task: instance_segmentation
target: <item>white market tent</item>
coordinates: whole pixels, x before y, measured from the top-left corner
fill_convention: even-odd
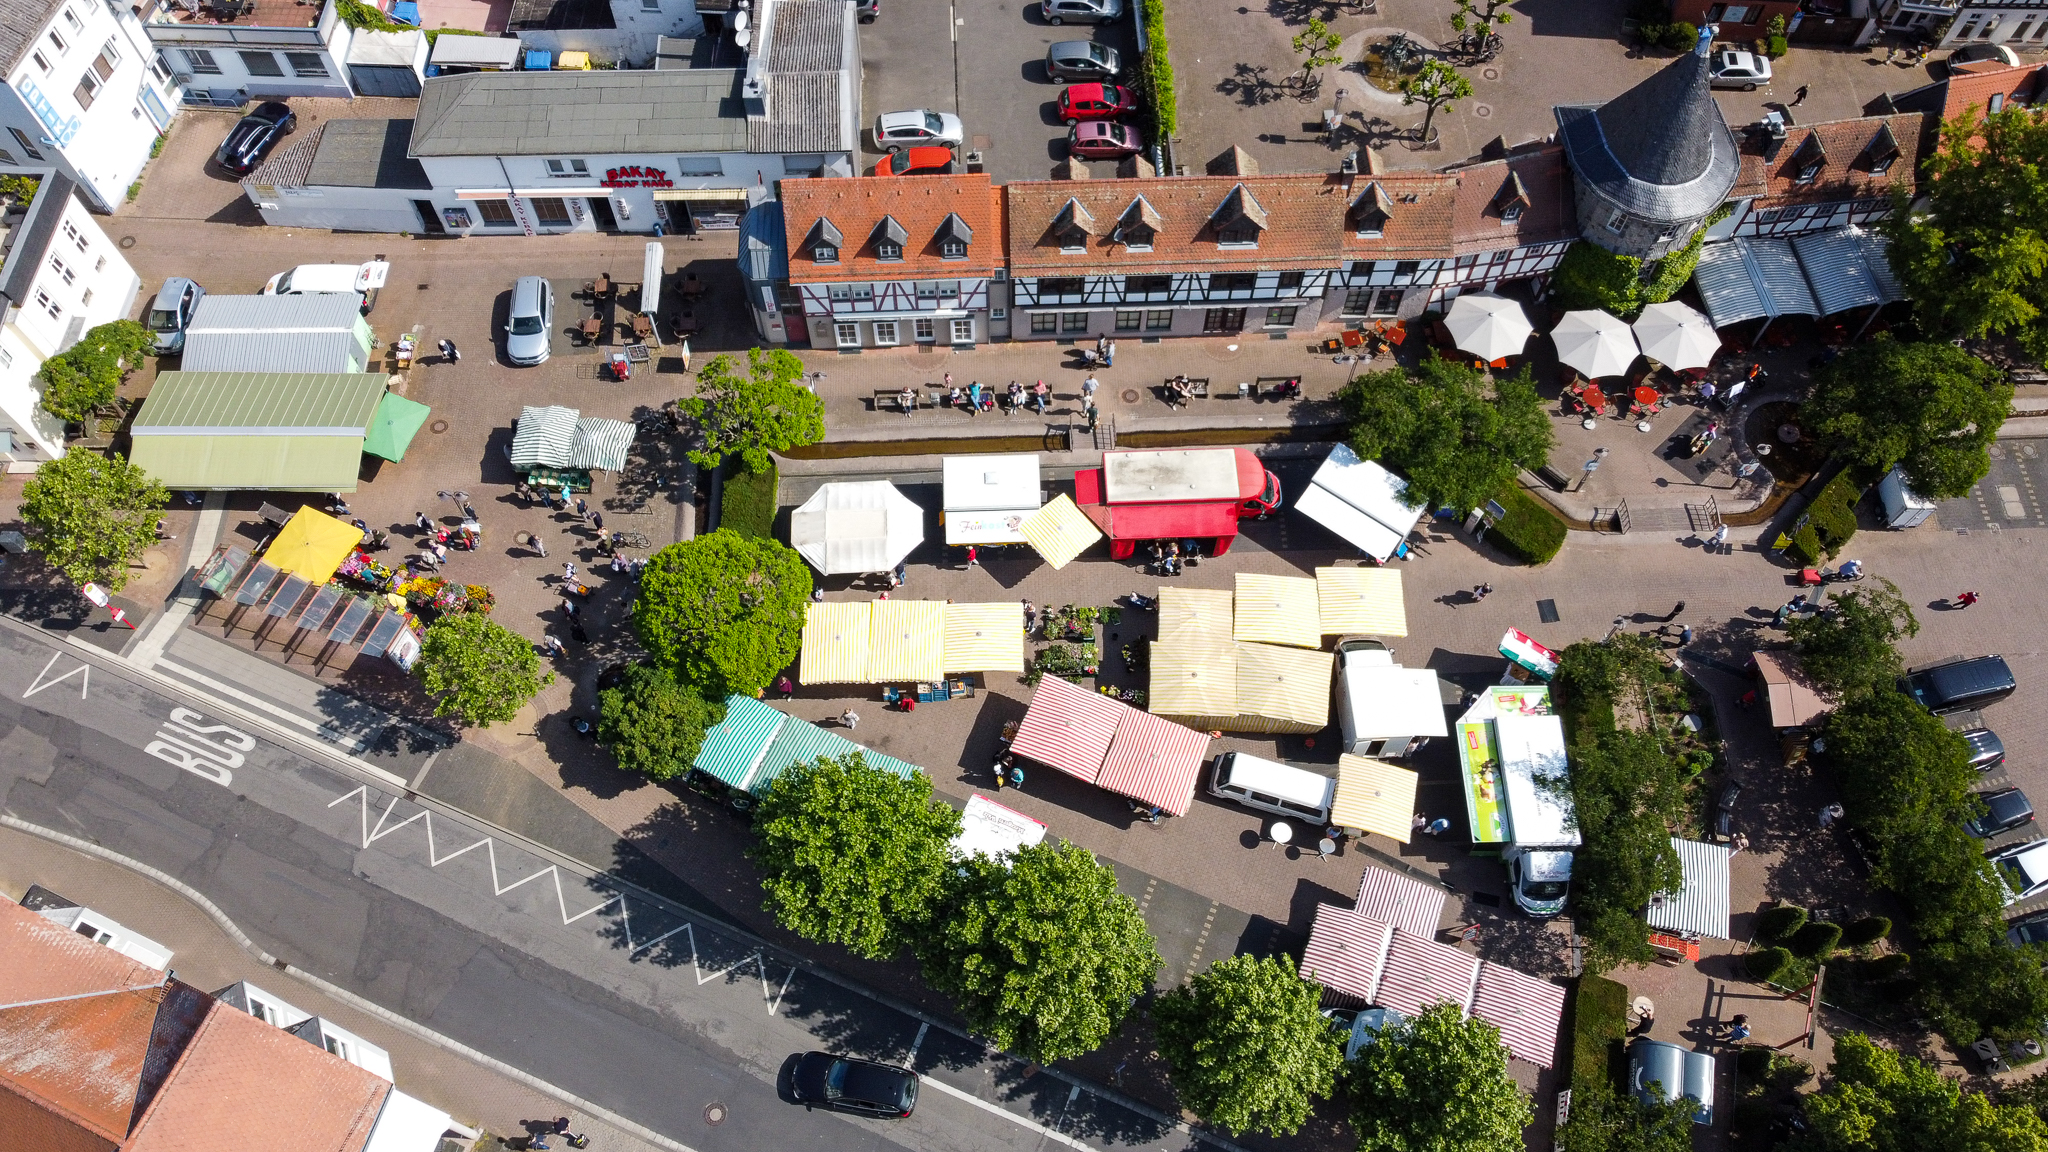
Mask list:
[[[1043,842],[1047,825],[1036,819],[999,804],[977,793],[970,797],[962,813],[962,828],[950,844],[955,856],[966,857],[981,854],[994,859]]]
[[[1441,685],[1434,669],[1411,668],[1391,663],[1382,664],[1350,661],[1345,666],[1346,693],[1343,705],[1353,710],[1351,730],[1364,738],[1401,735],[1411,738],[1448,736],[1449,728],[1445,719]]]
[[[1037,454],[950,456],[943,458],[943,520],[947,545],[968,545],[1026,543],[1022,523],[1041,508],[1040,466]]]
[[[1684,880],[1680,890],[1658,894],[1652,897],[1646,912],[1646,921],[1654,928],[1686,935],[1728,939],[1730,927],[1730,850],[1727,846],[1686,840],[1674,837],[1670,841],[1681,863]]]
[[[822,486],[791,515],[791,546],[823,575],[889,572],[923,540],[923,510],[887,481],[829,483]]]
[[[1454,299],[1443,321],[1457,348],[1489,362],[1522,353],[1533,330],[1521,305],[1513,300],[1488,292],[1467,292]]]
[[[650,317],[657,315],[659,305],[665,255],[663,245],[658,242],[648,242],[645,247],[641,293],[639,312]]]
[[[1338,444],[1314,474],[1310,484],[1297,501],[1297,509],[1382,564],[1392,557],[1427,510],[1423,505],[1408,503],[1405,498],[1407,483],[1375,462],[1363,460],[1347,445]]]

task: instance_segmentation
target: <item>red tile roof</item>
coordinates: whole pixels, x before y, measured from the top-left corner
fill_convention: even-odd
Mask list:
[[[12,902],[0,901],[0,1007],[89,993],[157,986],[167,980],[164,973],[87,938]]]
[[[986,174],[786,180],[781,186],[791,283],[859,280],[898,280],[992,274],[1002,264],[1001,193]],[[837,264],[816,263],[806,241],[821,218],[830,221],[845,241]],[[965,260],[942,259],[936,235],[949,214],[956,214],[972,233]],[[895,219],[907,235],[902,261],[881,261],[874,257],[873,235],[885,216]]]
[[[1017,276],[1091,272],[1141,273],[1281,270],[1335,265],[1340,259],[1340,232],[1347,201],[1342,184],[1331,175],[1163,177],[1093,181],[1036,181],[1005,184],[1010,271]],[[1256,249],[1219,246],[1211,220],[1241,185],[1264,222]],[[1160,220],[1150,251],[1134,251],[1109,239],[1122,218],[1141,196]],[[1063,255],[1051,228],[1071,200],[1092,220],[1086,254]]]
[[[1553,145],[1508,158],[1452,170],[1458,181],[1454,207],[1453,238],[1456,255],[1491,252],[1576,238],[1579,232],[1563,147]],[[1526,206],[1517,222],[1504,223],[1499,210],[1512,178],[1520,180],[1519,194],[1526,196]]]
[[[1755,198],[1754,208],[1886,198],[1895,186],[1911,189],[1931,126],[1923,113],[1907,113],[1793,126],[1774,159],[1764,159],[1765,136],[1759,130],[1746,133],[1740,142],[1740,176],[1730,196]],[[1889,128],[1891,144],[1897,147],[1897,156],[1883,175],[1870,172],[1873,146]],[[1796,180],[1807,155],[1818,145],[1826,160],[1813,184],[1802,185]]]
[[[1414,170],[1352,176],[1349,189],[1344,193],[1345,217],[1339,221],[1341,256],[1347,260],[1443,258],[1451,253],[1457,213],[1458,178],[1453,174]],[[1386,217],[1378,237],[1359,237],[1354,209],[1365,209],[1364,199],[1374,198],[1374,186]]]
[[[361,1152],[392,1085],[374,1074],[249,1015],[216,1002],[155,1101],[143,1115],[123,1152],[220,1152],[227,1149],[261,1149],[265,1152]]]
[[[1975,70],[1951,75],[1946,82],[1941,113],[1943,121],[1953,119],[1974,107],[1981,118],[1986,113],[1994,96],[2000,96],[2006,101],[2033,99],[2045,65],[2033,64],[1979,71]]]

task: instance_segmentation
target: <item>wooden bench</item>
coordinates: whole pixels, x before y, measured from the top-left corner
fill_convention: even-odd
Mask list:
[[[874,411],[893,411],[902,412],[914,410],[916,403],[914,390],[911,409],[906,409],[903,405],[903,389],[873,389],[872,407]]]
[[[1210,396],[1210,377],[1195,378],[1190,376],[1187,380],[1189,400],[1206,399]],[[1163,400],[1171,408],[1177,404],[1174,398],[1174,386],[1179,377],[1168,377],[1163,380],[1160,393]]]

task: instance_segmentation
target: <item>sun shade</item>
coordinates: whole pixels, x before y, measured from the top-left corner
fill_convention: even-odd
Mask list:
[[[1457,348],[1489,362],[1521,353],[1533,329],[1519,303],[1487,292],[1467,292],[1455,298],[1443,321]]]
[[[1393,929],[1388,923],[1337,905],[1324,904],[1317,907],[1300,970],[1302,976],[1321,984],[1331,991],[1362,1004],[1374,1001],[1387,956]]]
[[[1063,568],[1083,551],[1101,538],[1102,534],[1069,496],[1061,495],[1041,507],[1022,521],[1021,532],[1034,549],[1056,570]]]
[[[1234,623],[1233,594],[1225,590],[1167,586],[1158,588],[1158,637],[1161,642],[1172,642],[1194,637],[1228,640],[1233,637]]]
[[[1550,334],[1560,362],[1579,371],[1589,378],[1621,375],[1626,372],[1639,353],[1636,337],[1630,327],[1618,318],[1599,310],[1567,311]]]
[[[923,539],[924,511],[888,481],[827,483],[791,513],[790,540],[792,547],[823,575],[886,572],[896,567]]]
[[[871,603],[866,680],[877,682],[906,680],[930,682],[942,679],[945,672],[946,605],[939,601],[908,601],[890,600]]]
[[[1454,1004],[1463,1012],[1471,1001],[1481,962],[1477,957],[1419,935],[1396,930],[1374,1000],[1413,1018],[1432,1005],[1442,1002]]]
[[[1364,870],[1354,909],[1360,914],[1426,938],[1434,936],[1441,924],[1449,893],[1443,885],[1424,881],[1369,864]]]
[[[1011,745],[1013,751],[1092,784],[1096,782],[1126,706],[1057,677],[1048,676],[1041,680]]]
[[[1566,992],[1561,986],[1494,963],[1482,961],[1477,987],[1472,1000],[1471,1015],[1499,1029],[1503,1046],[1515,1057],[1547,1069],[1553,1063]]]
[[[956,856],[965,857],[981,854],[994,859],[1043,842],[1047,826],[1042,822],[993,801],[977,793],[970,797],[962,814],[961,829],[949,845]]]
[[[1330,819],[1335,826],[1379,833],[1401,843],[1407,843],[1411,837],[1418,773],[1384,761],[1346,753],[1339,757],[1336,786]]]
[[[430,414],[429,406],[388,391],[379,403],[366,434],[363,452],[395,462],[402,461],[410,443]]]
[[[966,604],[948,603],[944,605],[944,663],[946,672],[1013,672],[1022,674],[1025,670],[1022,606],[1012,602]]]
[[[872,682],[869,672],[869,651],[872,621],[870,602],[814,602],[808,605],[800,649],[799,678],[803,684],[865,683]]]
[[[1236,644],[1236,675],[1237,695],[1236,718],[1229,730],[1312,734],[1328,726],[1334,659],[1331,653],[1267,644],[1242,643]]]
[[[1160,808],[1174,816],[1184,815],[1190,806],[1209,742],[1208,736],[1158,716],[1117,704],[1123,713],[1095,783],[1102,788]]]
[[[312,583],[323,584],[330,580],[338,567],[363,540],[363,532],[352,525],[320,512],[309,506],[302,506],[278,533],[264,555],[264,559],[281,572],[297,574]]]
[[[1172,641],[1155,642],[1150,649],[1148,706],[1156,714],[1179,718],[1190,724],[1212,725],[1236,715],[1238,694],[1235,644],[1225,636],[1194,634]]]
[[[1401,570],[1392,568],[1344,567],[1318,567],[1315,572],[1321,626],[1327,634],[1364,634],[1399,638],[1408,635]]]
[[[1236,576],[1235,585],[1233,637],[1240,641],[1286,644],[1304,648],[1319,648],[1324,629],[1321,623],[1316,581],[1306,578],[1240,572]]]
[[[560,406],[537,407],[526,406],[518,419],[510,454],[510,462],[516,470],[537,466],[568,468],[579,414],[576,409]]]
[[[1683,881],[1679,891],[1658,894],[1652,897],[1646,915],[1647,922],[1654,928],[1696,936],[1730,938],[1730,850],[1727,846],[1686,840],[1673,837],[1671,843],[1681,862]]]

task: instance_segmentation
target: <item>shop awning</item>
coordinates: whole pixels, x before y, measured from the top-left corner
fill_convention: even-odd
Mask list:
[[[1234,624],[1233,593],[1219,589],[1206,589],[1164,585],[1157,590],[1158,608],[1158,639],[1162,642],[1172,642],[1195,637],[1229,640],[1233,638]]]
[[[799,679],[803,684],[873,683],[869,672],[869,649],[872,629],[871,602],[832,602],[809,603],[802,635],[799,662]]]
[[[1335,826],[1379,833],[1401,843],[1410,841],[1419,776],[1416,772],[1384,761],[1345,753],[1339,757],[1336,785],[1330,819]]]
[[[653,199],[661,201],[714,202],[736,202],[743,205],[749,200],[749,192],[744,188],[724,189],[682,189],[668,188],[653,190]]]
[[[571,457],[579,414],[578,410],[562,406],[526,406],[518,419],[510,454],[510,462],[515,469],[543,466],[553,468],[567,468]]]
[[[731,787],[741,789],[748,787],[763,756],[781,728],[791,718],[754,697],[735,695],[726,698],[725,719],[708,730],[693,765]]]
[[[1104,789],[1157,807],[1174,816],[1184,815],[1190,807],[1209,743],[1209,736],[1166,719],[1119,704],[1121,718],[1095,783]]]
[[[658,242],[648,242],[645,246],[643,262],[641,294],[638,309],[640,313],[650,316],[658,314],[665,260],[664,246]]]
[[[1313,579],[1240,572],[1235,579],[1233,638],[1240,641],[1282,644],[1311,649],[1320,647],[1323,630],[1320,618],[1317,584]]]
[[[1297,509],[1382,564],[1394,556],[1427,508],[1407,502],[1406,482],[1374,462],[1362,460],[1348,445],[1340,444],[1333,449],[1296,502]]]
[[[1482,962],[1470,1014],[1500,1030],[1501,1040],[1511,1056],[1545,1068],[1553,1065],[1565,999],[1565,989],[1553,983],[1492,962]]]
[[[410,443],[430,414],[429,406],[388,391],[379,403],[366,434],[363,447],[365,453],[396,462],[402,460]]]
[[[1231,730],[1244,731],[1314,733],[1328,726],[1334,661],[1332,653],[1269,644],[1237,643],[1236,648],[1237,719]]]
[[[993,801],[979,793],[971,795],[962,813],[961,830],[950,844],[953,854],[963,857],[979,854],[995,859],[1042,842],[1046,833],[1046,824]]]
[[[908,681],[934,682],[945,677],[946,605],[941,601],[886,600],[870,604],[871,629],[868,646],[867,675],[872,682]]]
[[[1368,864],[1364,870],[1354,909],[1357,913],[1427,939],[1434,936],[1441,926],[1449,892],[1443,885],[1427,882]]]
[[[1012,602],[945,604],[944,666],[947,672],[1013,672],[1021,674],[1025,671],[1023,615],[1020,605]]]
[[[1151,644],[1149,662],[1148,708],[1157,715],[1182,718],[1191,723],[1218,724],[1238,714],[1238,697],[1236,645],[1226,637],[1200,634]]]
[[[1901,300],[1904,296],[1892,274],[1884,242],[1880,237],[1853,226],[1793,237],[1790,242],[1823,316]]]
[[[888,481],[826,483],[791,514],[790,545],[816,569],[826,575],[889,572],[923,541],[924,511]]]
[[[1366,1004],[1374,1001],[1394,931],[1387,922],[1334,904],[1317,905],[1300,970],[1301,975],[1344,997]]]
[[[1062,494],[1044,505],[1022,521],[1020,528],[1022,535],[1055,570],[1063,568],[1087,548],[1102,538],[1102,533],[1069,496]]]
[[[1032,700],[1012,742],[1012,751],[1092,784],[1097,783],[1106,755],[1127,707],[1118,702],[1057,677],[1047,676],[1038,683]]]
[[[1314,570],[1321,626],[1325,634],[1364,634],[1399,638],[1408,635],[1401,570],[1391,568],[1354,567],[1320,567]]]
[[[1671,843],[1680,860],[1684,878],[1681,890],[1652,896],[1645,919],[1654,928],[1690,935],[1728,939],[1730,926],[1730,849],[1726,846],[1674,838]]]
[[[1713,324],[1718,328],[1747,320],[1791,314],[1814,316],[1821,314],[1790,243],[1782,239],[1737,238],[1704,246],[1693,277]]]
[[[1806,674],[1790,652],[1757,651],[1752,654],[1766,693],[1772,726],[1780,729],[1804,727],[1821,719],[1833,710],[1834,703]]]
[[[1475,956],[1408,931],[1395,931],[1374,1000],[1413,1018],[1434,1003],[1449,1002],[1464,1011],[1472,1000],[1481,961]]]
[[[281,572],[297,574],[312,584],[323,584],[329,581],[340,564],[363,542],[363,532],[352,525],[316,510],[310,506],[302,506],[279,531],[262,557]]]

